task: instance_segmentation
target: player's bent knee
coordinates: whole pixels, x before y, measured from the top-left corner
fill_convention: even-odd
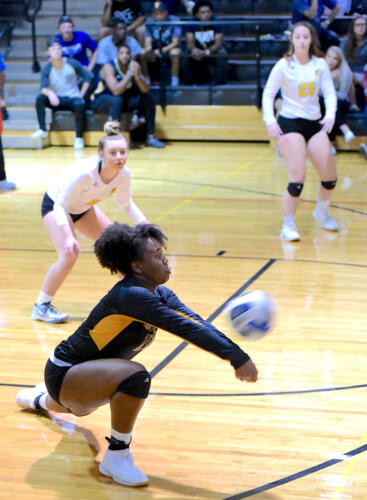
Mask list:
[[[116,392],[120,392],[137,398],[144,399],[148,396],[150,389],[151,381],[151,377],[149,373],[145,370],[141,370],[131,375],[121,382],[118,386]]]
[[[321,184],[325,189],[330,190],[334,189],[336,185],[337,181],[337,179],[330,181],[321,181]]]
[[[287,190],[290,195],[294,197],[298,197],[300,196],[303,189],[304,184],[300,182],[299,183],[295,182],[290,182],[287,187]]]

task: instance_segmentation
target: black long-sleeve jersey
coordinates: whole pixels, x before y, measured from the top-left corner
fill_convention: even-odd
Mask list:
[[[181,302],[173,291],[163,286],[157,286],[154,293],[139,285],[135,277],[127,277],[115,285],[100,301],[93,309],[88,317],[71,336],[64,340],[55,348],[54,357],[64,365],[73,365],[89,360],[103,358],[114,358],[131,359],[153,341],[158,327],[180,337],[189,342],[224,359],[229,360],[235,369],[245,363],[250,358],[239,347],[211,324],[192,311]]]

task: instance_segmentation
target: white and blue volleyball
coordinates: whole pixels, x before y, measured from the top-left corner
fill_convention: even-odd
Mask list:
[[[235,330],[242,336],[249,340],[256,340],[263,337],[272,331],[275,326],[277,314],[277,304],[274,298],[268,294],[262,291],[250,291],[240,295],[232,300],[228,305],[227,310],[230,322]]]

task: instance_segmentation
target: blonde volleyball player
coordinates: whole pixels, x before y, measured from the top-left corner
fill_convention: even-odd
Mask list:
[[[133,201],[130,195],[130,172],[126,166],[128,151],[128,145],[126,139],[119,129],[119,122],[106,122],[104,128],[105,134],[100,141],[98,148],[99,158],[78,169],[70,169],[49,188],[44,196],[42,204],[42,212],[43,220],[46,231],[57,251],[58,259],[49,268],[44,279],[42,287],[32,312],[31,319],[52,323],[61,323],[67,320],[68,314],[59,312],[53,307],[52,302],[54,296],[61,285],[70,272],[78,256],[80,249],[75,233],[75,228],[81,233],[94,240],[98,238],[104,228],[111,224],[110,220],[96,204],[114,194],[117,202],[125,212],[135,223],[148,222],[142,212]]]
[[[318,193],[317,204],[313,216],[326,230],[337,231],[339,226],[329,213],[330,199],[337,180],[336,166],[327,134],[332,130],[335,118],[337,99],[329,68],[317,46],[317,36],[312,25],[304,21],[294,24],[291,32],[290,47],[287,53],[273,68],[270,74],[263,93],[263,117],[267,127],[270,139],[276,140],[288,171],[289,184],[283,196],[284,221],[280,236],[287,241],[299,241],[300,235],[295,224],[295,217],[305,177],[307,155],[318,172],[321,181]],[[273,112],[274,99],[280,88],[282,95],[282,104],[277,123]],[[326,108],[325,117],[321,120],[319,100],[320,92],[324,96]]]

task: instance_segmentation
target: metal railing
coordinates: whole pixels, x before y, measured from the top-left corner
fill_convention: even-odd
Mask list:
[[[261,51],[261,39],[262,29],[261,20],[255,19],[239,19],[233,20],[222,20],[208,21],[204,23],[201,21],[183,21],[179,20],[175,21],[157,22],[150,21],[145,23],[147,26],[158,27],[159,33],[159,49],[161,50],[162,46],[161,37],[163,28],[169,26],[178,26],[182,27],[195,26],[219,26],[223,27],[228,26],[233,26],[254,25],[254,35],[252,35],[256,45],[255,55],[256,75],[256,104],[259,109],[261,108],[262,92],[263,91],[261,81],[261,60],[262,56]],[[164,108],[166,105],[167,100],[166,95],[166,85],[164,79],[160,78],[160,105]],[[164,62],[162,57],[160,57],[160,73],[162,76]],[[209,92],[213,85],[208,84]],[[188,54],[182,54],[182,57],[188,57]],[[221,54],[217,57],[223,57]]]

